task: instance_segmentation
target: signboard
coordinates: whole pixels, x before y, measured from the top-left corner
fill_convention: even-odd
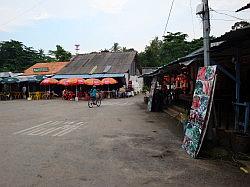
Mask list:
[[[151,83],[151,87],[148,101],[148,111],[150,111],[151,113],[152,109],[152,105],[153,97],[156,85],[157,79],[157,77],[154,77]]]
[[[201,67],[198,72],[193,98],[192,107],[191,105],[190,115],[186,125],[186,129],[182,146],[191,157],[196,158],[199,152],[205,136],[210,116],[211,109],[212,105],[215,86],[216,80],[216,66],[209,66],[205,67]]]
[[[47,67],[43,67],[39,68],[33,68],[33,72],[37,73],[38,72],[49,72],[49,68]]]

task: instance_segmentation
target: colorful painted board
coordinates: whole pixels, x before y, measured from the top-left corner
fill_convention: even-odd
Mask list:
[[[150,111],[151,113],[152,109],[152,104],[154,92],[156,85],[157,79],[158,78],[154,77],[151,83],[151,87],[148,101],[148,111]]]
[[[206,131],[210,115],[213,99],[214,91],[216,80],[216,66],[208,66],[206,67],[201,67],[198,72],[195,89],[194,91],[193,100],[190,112],[189,118],[186,125],[186,129],[182,146],[191,157],[196,158],[198,154],[204,138]]]

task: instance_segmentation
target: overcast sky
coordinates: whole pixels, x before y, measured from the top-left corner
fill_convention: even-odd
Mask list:
[[[28,46],[32,46],[36,49],[43,49],[46,51],[54,49],[57,44],[61,45],[67,50],[74,52],[75,44],[80,44],[80,52],[83,53],[94,51],[98,51],[101,49],[110,48],[114,42],[118,42],[122,46],[135,49],[139,51],[143,50],[148,43],[156,36],[162,37],[167,18],[172,0],[21,0],[0,0],[0,41],[4,41],[12,39],[21,41]],[[195,15],[196,7],[202,0],[175,0],[167,31],[172,32],[181,32],[189,34],[189,39],[198,38],[202,36],[202,28],[201,19]],[[247,4],[250,0],[209,0],[210,7],[218,12],[228,14],[250,21],[250,9],[237,13],[233,12]],[[211,12],[211,35],[219,36],[230,30],[231,26],[238,20],[215,12]]]

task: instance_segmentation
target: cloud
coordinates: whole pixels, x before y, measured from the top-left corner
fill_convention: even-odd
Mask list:
[[[109,13],[114,14],[121,12],[124,6],[127,2],[129,0],[93,0],[89,1],[89,2],[92,8],[96,9],[105,13]]]
[[[48,19],[52,17],[46,12],[41,12],[40,14],[36,15],[31,19],[34,20],[38,21]]]

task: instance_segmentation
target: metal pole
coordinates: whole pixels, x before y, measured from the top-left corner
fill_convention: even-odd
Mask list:
[[[209,11],[208,0],[202,0],[202,1],[204,5],[204,9],[203,18],[202,17],[203,21],[203,36],[204,52],[204,66],[209,66],[210,64],[210,53],[209,55],[210,47],[210,18]]]
[[[236,104],[235,108],[236,106],[235,117],[235,130],[238,130],[239,128],[239,114],[240,108],[238,104],[240,103],[240,70],[239,57],[239,53],[237,48],[236,50],[236,58],[234,63],[235,63],[236,80]]]

